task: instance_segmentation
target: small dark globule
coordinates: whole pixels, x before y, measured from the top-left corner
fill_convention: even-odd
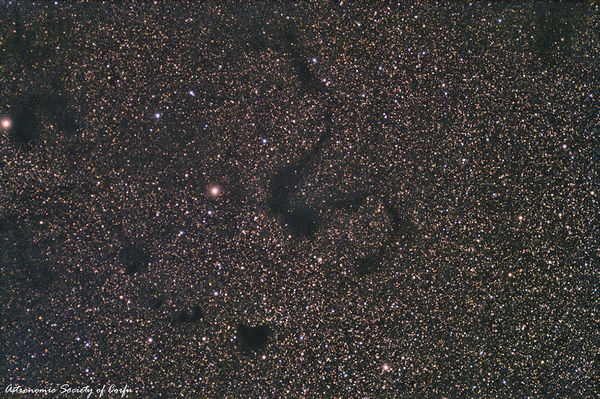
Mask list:
[[[165,300],[163,296],[159,296],[159,297],[152,300],[150,304],[150,309],[154,310],[158,310],[165,302]]]
[[[265,325],[260,325],[255,327],[251,327],[246,325],[242,323],[238,325],[237,332],[238,335],[242,344],[251,349],[259,349],[266,345],[269,339],[270,329]]]
[[[200,305],[196,304],[192,309],[191,314],[186,310],[182,310],[176,315],[172,321],[173,324],[188,323],[196,322],[202,319],[204,315],[200,306]]]
[[[310,237],[318,230],[319,224],[317,213],[307,206],[302,207],[296,207],[284,213],[283,217],[284,223],[291,231],[294,236],[306,237]]]
[[[124,247],[122,251],[123,255],[123,260],[126,274],[131,276],[140,273],[146,272],[152,259],[150,255],[140,246],[136,245],[129,245]]]

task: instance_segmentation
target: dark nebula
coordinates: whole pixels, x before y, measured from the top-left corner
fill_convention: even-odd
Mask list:
[[[239,336],[240,342],[246,347],[254,350],[259,349],[265,346],[269,340],[270,330],[267,325],[261,325],[253,327],[242,323],[238,325],[237,329],[237,333]]]
[[[11,137],[16,144],[30,148],[41,143],[51,134],[57,137],[71,137],[77,134],[78,128],[72,109],[68,106],[69,101],[59,94],[51,93],[44,93],[42,94],[32,94],[26,95],[19,99],[15,106],[17,112],[13,118],[13,127],[10,129]]]
[[[125,269],[126,274],[130,275],[134,275],[138,273],[145,273],[148,269],[152,260],[151,256],[144,247],[144,245],[139,243],[135,244],[129,243],[124,246],[120,253]]]
[[[196,322],[203,318],[203,313],[199,305],[195,305],[192,309],[190,314],[187,310],[183,310],[179,312],[175,318],[173,319],[173,323],[177,324],[178,323]]]

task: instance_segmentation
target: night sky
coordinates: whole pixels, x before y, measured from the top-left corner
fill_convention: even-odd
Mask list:
[[[1,1],[0,6],[0,381],[1,397],[35,397],[29,393],[7,393],[8,386],[26,388],[126,386],[134,391],[125,397],[330,398],[586,398],[600,392],[600,106],[600,5],[596,3],[363,3],[250,3],[168,4],[36,3]]]

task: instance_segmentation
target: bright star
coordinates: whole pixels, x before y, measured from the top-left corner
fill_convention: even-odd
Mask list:
[[[0,120],[0,127],[1,125],[2,129],[7,130],[11,128],[12,126],[12,121],[10,118],[6,117],[5,117]]]
[[[219,187],[215,185],[214,185],[209,188],[209,195],[214,198],[218,197],[220,195],[221,191]]]

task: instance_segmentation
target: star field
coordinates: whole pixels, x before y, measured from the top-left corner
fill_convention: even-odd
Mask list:
[[[600,15],[597,3],[526,3],[374,4],[244,3],[29,3],[5,1],[0,4],[0,246],[2,316],[0,320],[0,397],[27,397],[6,391],[8,385],[26,388],[127,386],[134,391],[125,397],[334,398],[594,397],[600,389],[600,225],[598,220],[600,141]]]

